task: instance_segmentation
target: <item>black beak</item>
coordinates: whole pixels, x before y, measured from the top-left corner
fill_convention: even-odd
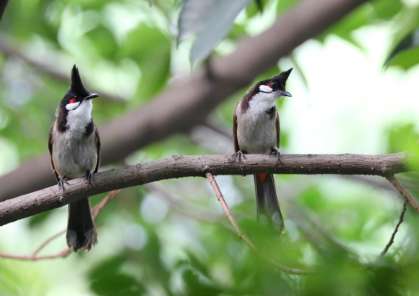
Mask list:
[[[283,90],[279,90],[279,96],[281,96],[292,97],[292,94],[290,92]]]
[[[83,100],[88,100],[98,97],[99,95],[95,93],[92,93],[87,96],[83,98],[85,99]]]

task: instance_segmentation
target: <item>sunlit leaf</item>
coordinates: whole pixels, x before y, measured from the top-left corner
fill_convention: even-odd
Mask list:
[[[138,65],[141,71],[141,78],[136,96],[142,99],[148,98],[155,94],[164,86],[168,79],[170,74],[171,48],[170,39],[168,35],[157,28],[141,24],[133,30],[128,33],[121,45],[120,53],[121,57],[133,59]]]
[[[415,49],[419,44],[418,38],[419,18],[419,6],[415,8],[406,8],[402,13],[402,17],[400,17],[400,22],[397,23],[397,28],[394,33],[390,52],[384,63],[387,66],[394,66],[399,67],[403,69],[408,69],[417,63],[417,60],[414,55]]]
[[[418,44],[413,47],[411,47],[403,50],[399,52],[387,62],[387,66],[391,66],[398,67],[402,69],[407,70],[415,66],[419,63],[419,44]],[[414,44],[409,44],[412,45]]]
[[[201,60],[208,56],[213,49],[228,33],[236,17],[243,8],[248,4],[250,0],[236,0],[232,1],[214,0],[184,0],[178,23],[178,43],[184,36],[193,34],[195,38],[190,55],[191,62],[195,62]]]
[[[388,137],[388,146],[389,152],[406,152],[408,155],[408,163],[413,170],[419,170],[419,134],[414,125],[410,123],[406,124],[394,126],[389,130]]]
[[[277,6],[276,8],[278,15],[281,15],[296,4],[299,1],[295,0],[278,0],[277,2]]]

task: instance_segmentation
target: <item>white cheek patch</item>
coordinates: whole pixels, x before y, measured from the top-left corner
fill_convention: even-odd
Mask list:
[[[259,91],[267,93],[271,93],[273,90],[272,88],[266,85],[260,85],[259,87]]]
[[[74,103],[70,103],[66,104],[65,109],[66,107],[66,110],[70,111],[76,109],[80,104],[80,102],[76,102]]]

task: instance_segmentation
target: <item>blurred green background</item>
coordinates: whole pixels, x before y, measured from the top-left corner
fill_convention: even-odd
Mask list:
[[[402,205],[401,200],[382,179],[338,176],[276,176],[278,193],[286,222],[286,232],[281,238],[256,222],[254,190],[250,177],[219,176],[217,180],[243,231],[255,242],[263,256],[271,259],[273,263],[257,257],[231,230],[208,184],[203,179],[187,178],[123,190],[102,212],[97,221],[99,242],[91,252],[58,259],[36,262],[0,259],[0,295],[419,295],[419,216],[410,209],[387,257],[378,257],[397,222]],[[0,26],[0,175],[9,172],[28,159],[46,152],[48,131],[57,105],[69,85],[59,77],[68,74],[73,64],[77,64],[91,91],[106,93],[120,101],[96,100],[94,120],[100,125],[150,100],[167,86],[171,79],[187,75],[199,67],[199,62],[191,63],[190,54],[194,39],[188,36],[176,47],[177,22],[182,2],[166,0],[87,1],[17,0],[9,3]],[[287,84],[294,98],[279,102],[281,121],[281,149],[286,153],[382,153],[406,151],[412,155],[411,170],[418,169],[419,63],[419,1],[377,0],[364,4],[319,36],[306,42],[261,77],[266,77],[288,67],[295,69]],[[210,117],[211,124],[198,127],[188,134],[174,136],[145,148],[126,159],[126,163],[136,163],[177,154],[233,153],[230,134],[234,106],[246,90],[243,89],[216,109]],[[65,207],[0,227],[0,253],[29,254],[49,236],[65,228],[67,209]],[[265,0],[262,13],[252,1],[238,16],[228,34],[214,50],[214,56],[232,52],[241,38],[261,32],[299,1],[285,0]],[[408,189],[417,194],[419,181],[413,173],[400,176]],[[278,270],[277,265],[315,271],[309,275],[294,275]],[[63,237],[53,242],[43,253],[55,253],[66,246]],[[39,61],[48,71],[30,62]],[[100,200],[101,195],[91,199],[94,203]]]

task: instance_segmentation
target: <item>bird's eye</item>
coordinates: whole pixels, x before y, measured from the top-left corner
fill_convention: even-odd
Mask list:
[[[78,102],[77,101],[75,97],[71,97],[73,98],[70,98],[68,102],[70,104]]]

